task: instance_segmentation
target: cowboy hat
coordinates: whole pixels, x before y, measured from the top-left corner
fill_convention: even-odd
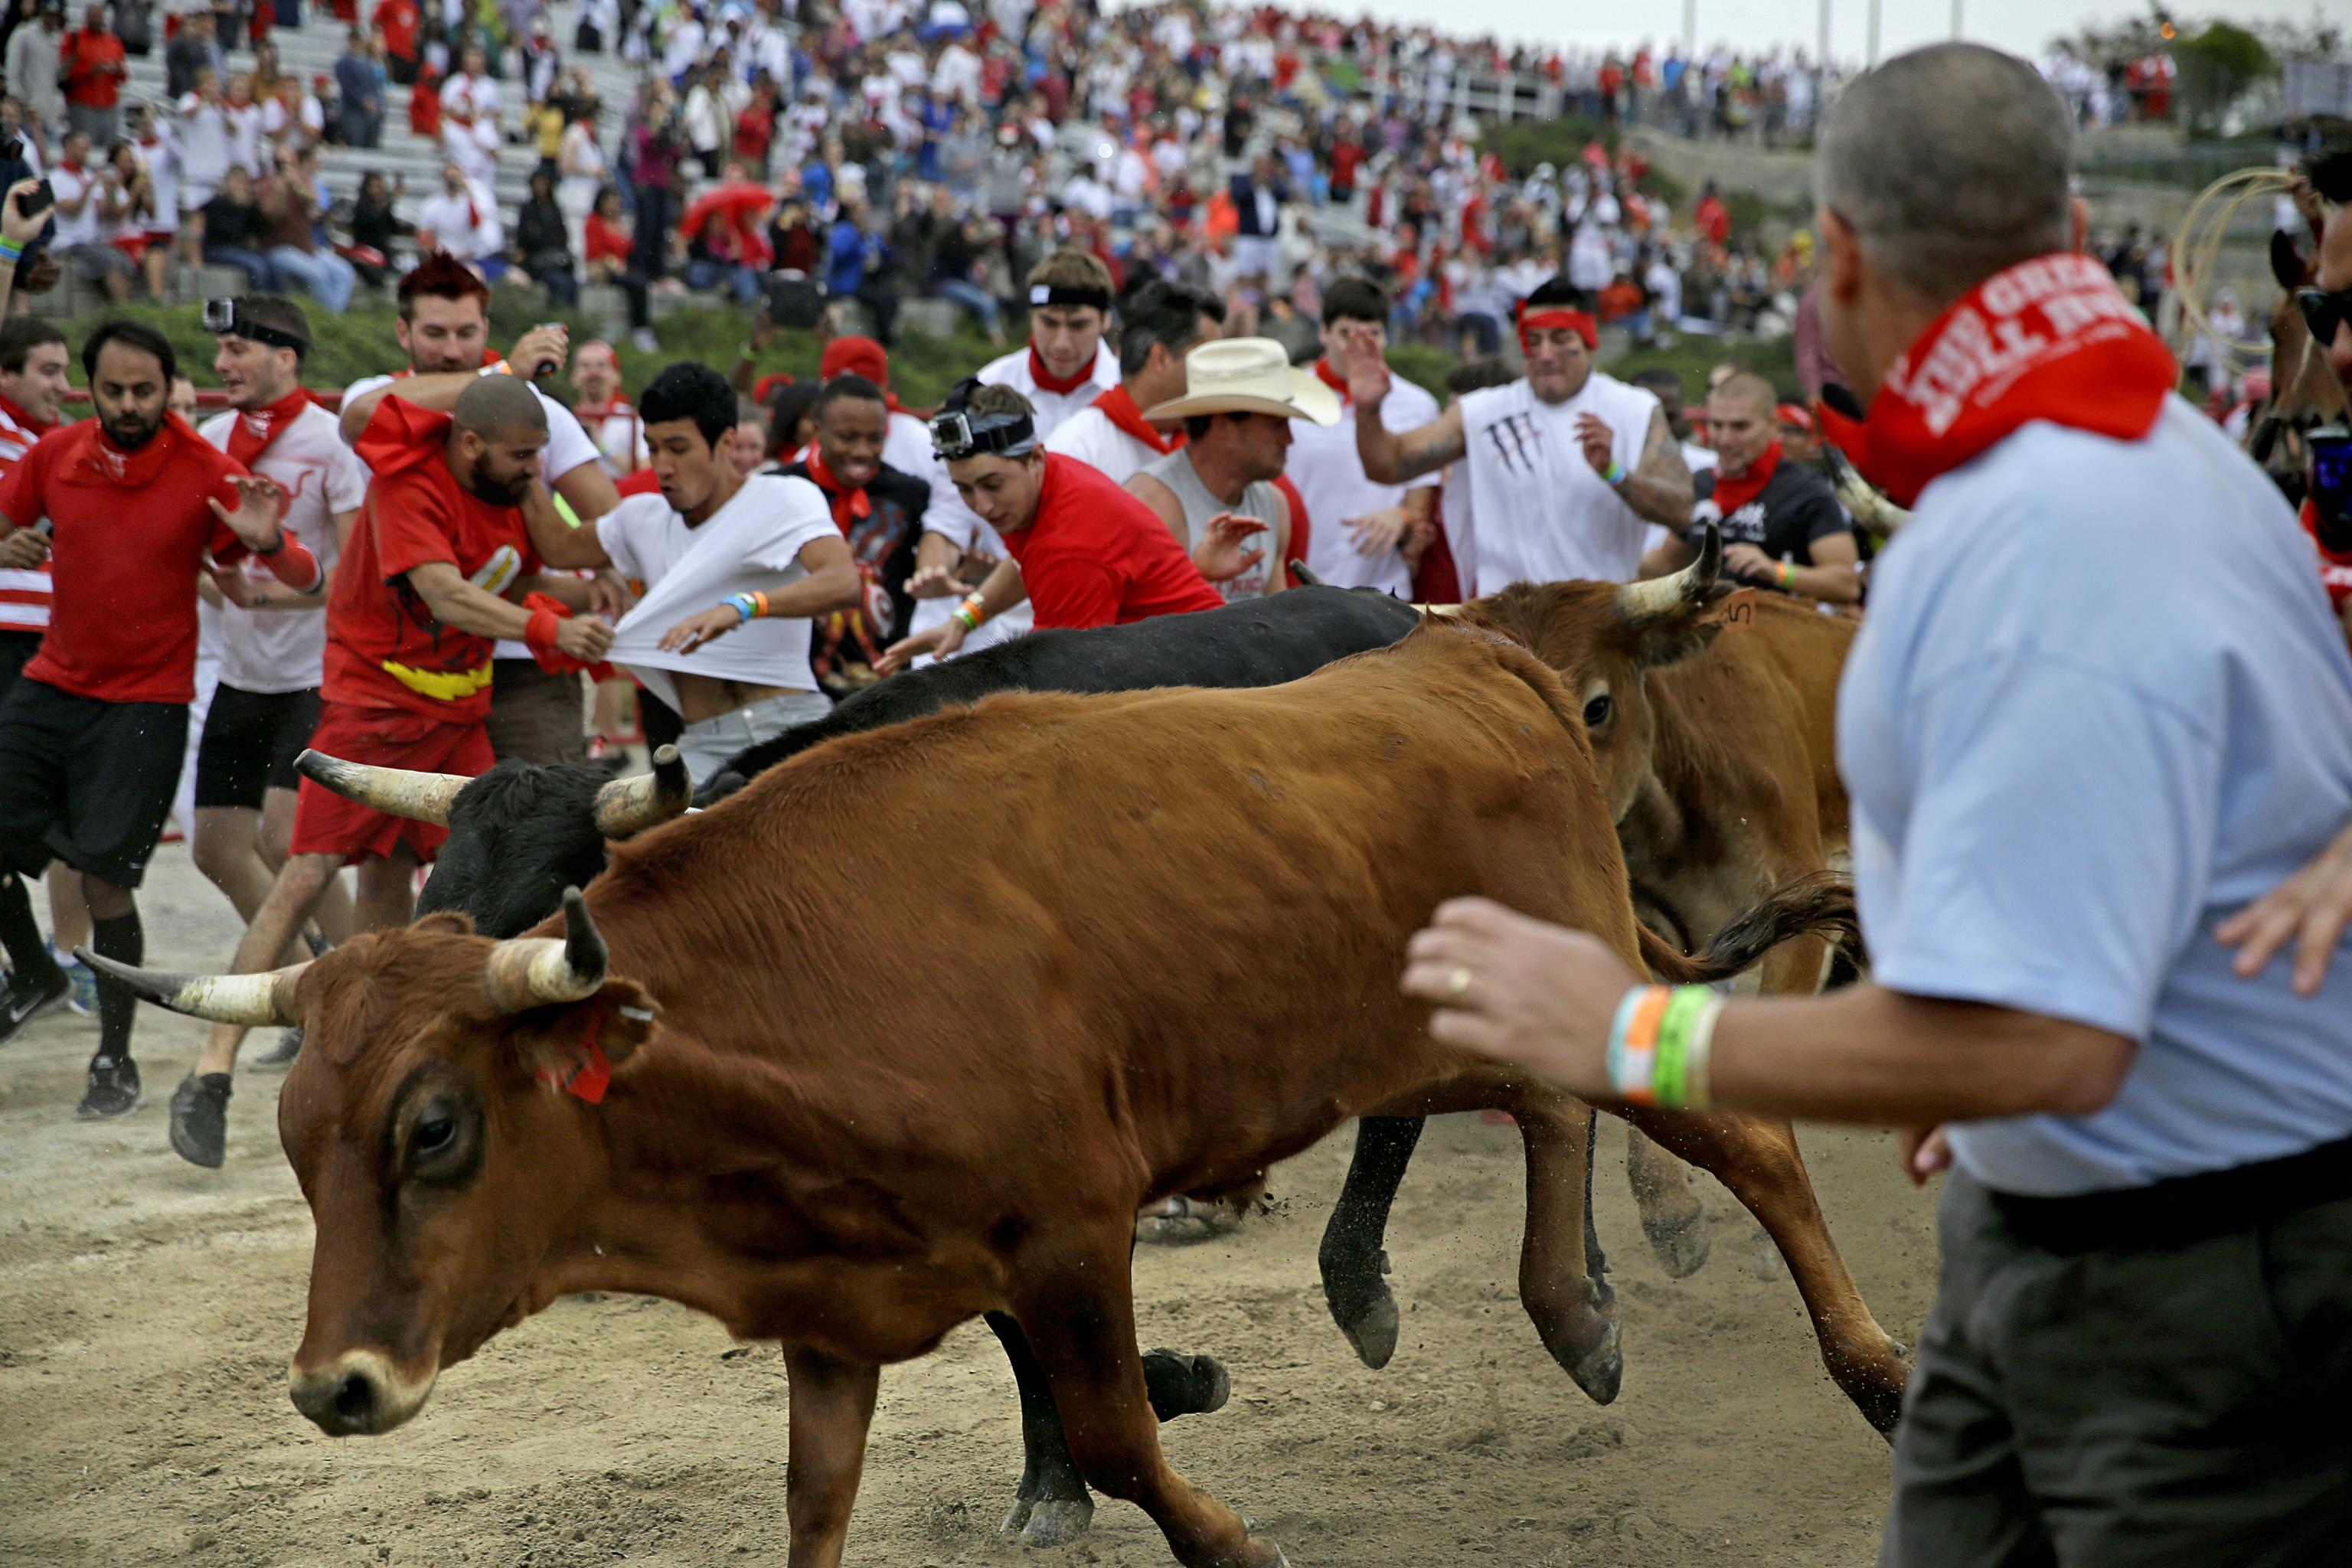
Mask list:
[[[1241,338],[1204,342],[1186,356],[1187,395],[1145,411],[1146,420],[1160,423],[1220,413],[1253,413],[1307,419],[1325,427],[1338,423],[1341,406],[1336,395],[1315,375],[1293,366],[1283,345],[1269,338]]]

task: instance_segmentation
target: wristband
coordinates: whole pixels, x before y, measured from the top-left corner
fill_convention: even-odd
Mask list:
[[[1777,564],[1777,580],[1779,586],[1784,590],[1791,589],[1795,580],[1793,565],[1784,561]]]
[[[248,545],[248,550],[256,556],[266,559],[277,556],[284,551],[287,537],[282,528],[278,531],[276,541],[268,548]]]
[[[553,608],[541,607],[532,612],[523,636],[524,644],[536,654],[555,651],[557,633],[562,618]]]
[[[764,615],[766,610],[765,595],[748,593],[730,595],[723,603],[736,610],[740,618],[739,624],[745,624]]]
[[[966,598],[950,617],[963,625],[968,632],[976,631],[987,617],[984,602],[975,595]]]
[[[13,265],[21,259],[24,253],[23,246],[0,237],[0,264]]]
[[[1621,462],[1612,458],[1608,468],[1603,474],[1604,482],[1613,489],[1622,485],[1627,476]]]
[[[1626,1101],[1674,1109],[1704,1109],[1709,1104],[1712,1039],[1716,1022],[1725,1005],[1724,998],[1705,985],[1633,987],[1621,1002],[1610,1030],[1606,1065],[1612,1089]]]
[[[505,375],[513,374],[506,359],[500,359],[493,363],[484,366],[477,373],[478,378],[494,375]]]

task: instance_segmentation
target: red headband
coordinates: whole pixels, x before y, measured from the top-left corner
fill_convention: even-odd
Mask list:
[[[1589,351],[1597,349],[1597,321],[1590,312],[1563,308],[1550,307],[1529,310],[1523,304],[1518,317],[1517,325],[1524,350],[1528,333],[1536,331],[1566,329],[1576,331]]]

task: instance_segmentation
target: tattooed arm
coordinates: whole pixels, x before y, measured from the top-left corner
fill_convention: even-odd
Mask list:
[[[1662,412],[1654,411],[1643,453],[1635,468],[1617,489],[1628,506],[1643,519],[1679,531],[1688,524],[1694,501],[1693,481]]]

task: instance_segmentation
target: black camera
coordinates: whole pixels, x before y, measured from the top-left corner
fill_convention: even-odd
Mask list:
[[[2305,437],[2311,456],[2309,499],[2315,516],[2315,531],[2320,543],[2332,553],[2352,552],[2352,429],[2341,425],[2312,430]]]
[[[215,335],[235,334],[237,325],[237,314],[235,299],[218,298],[205,300],[202,311],[202,325],[205,331]]]

